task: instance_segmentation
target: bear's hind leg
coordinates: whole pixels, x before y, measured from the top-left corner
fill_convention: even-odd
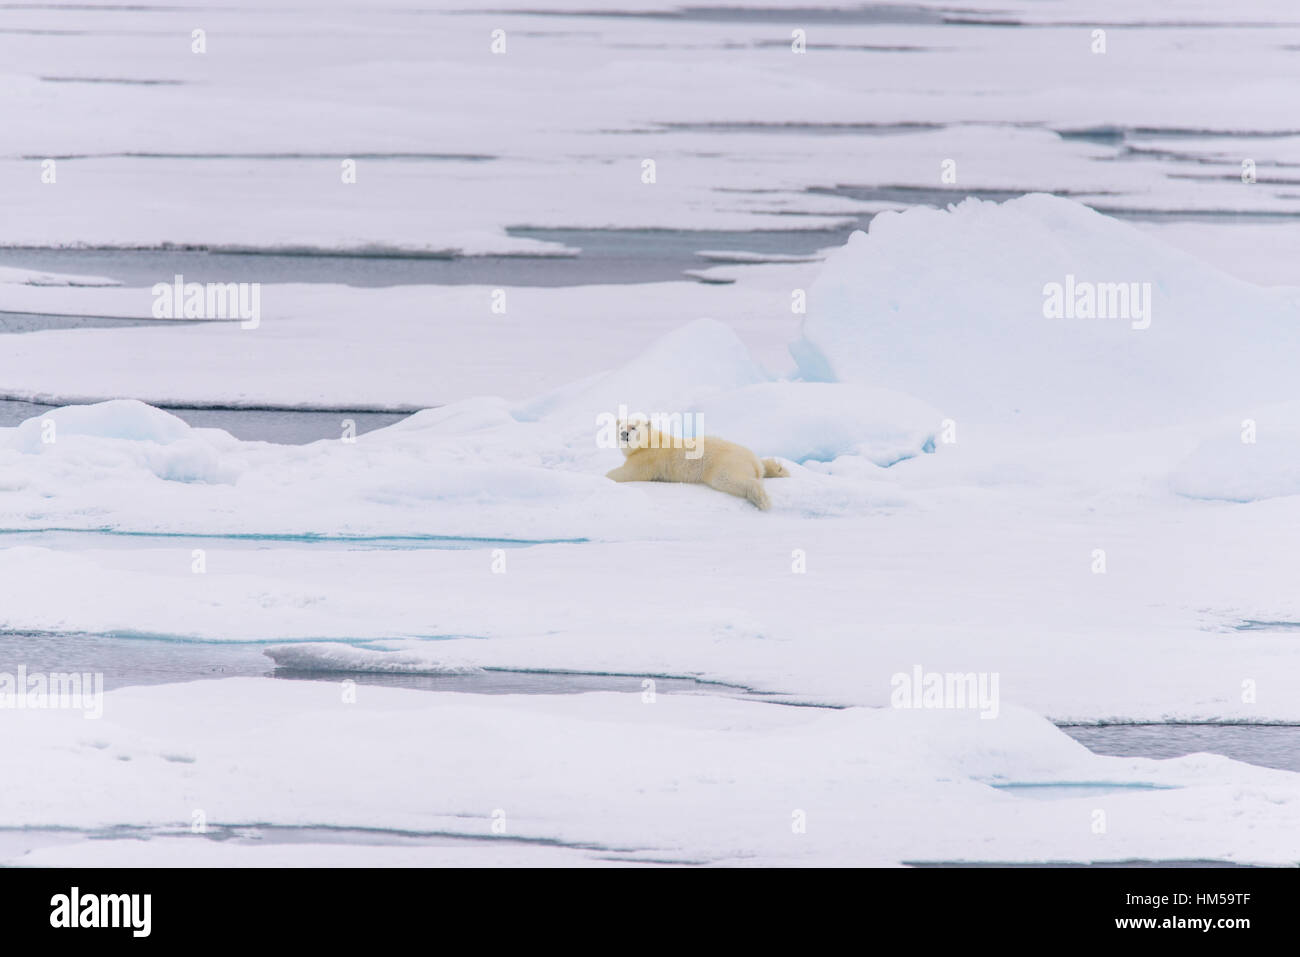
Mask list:
[[[770,501],[760,480],[756,478],[739,479],[726,473],[722,473],[709,478],[706,484],[715,489],[748,500],[762,511],[770,508]]]

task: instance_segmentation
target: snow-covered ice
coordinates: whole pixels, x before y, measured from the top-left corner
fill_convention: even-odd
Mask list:
[[[1300,721],[1296,527],[1300,519],[1300,402],[1294,371],[1300,299],[1296,123],[1288,104],[1300,19],[1281,1],[1225,14],[1202,3],[934,2],[809,16],[807,56],[791,56],[788,24],[820,3],[784,0],[654,18],[594,0],[578,15],[532,0],[492,13],[403,0],[362,15],[341,0],[319,3],[315,30],[280,2],[235,11],[184,0],[163,8],[99,11],[32,7],[7,11],[0,51],[7,145],[0,156],[0,313],[150,320],[153,283],[21,264],[22,247],[501,258],[499,282],[357,288],[340,282],[264,283],[257,327],[215,319],[0,335],[0,397],[59,405],[0,433],[0,635],[241,644],[307,681],[240,678],[112,689],[97,721],[70,710],[0,709],[5,766],[41,768],[0,791],[0,864],[899,864],[918,861],[1202,859],[1281,865],[1300,861],[1300,776],[1201,754],[1165,761],[1097,756],[1052,723]],[[621,454],[598,441],[602,416],[665,413],[784,461],[791,475],[767,480],[770,512],[700,486],[609,482]],[[540,288],[510,282],[512,257],[575,257],[607,235],[584,228],[695,242],[699,268],[671,282]],[[641,692],[493,696],[388,687],[361,679],[513,673],[634,676]],[[339,437],[296,446],[249,441],[183,421],[185,407],[317,409],[339,414]],[[898,687],[918,671],[996,681],[991,707],[907,707]],[[1052,314],[1048,289],[1098,288],[1092,307],[1133,283],[1123,316]],[[745,248],[756,229],[808,233],[799,253]],[[364,409],[413,413],[395,425],[353,437],[346,418]],[[720,693],[653,690],[668,678],[697,678]],[[190,54],[190,30],[201,15],[210,52]],[[1105,58],[1087,49],[1097,23],[1109,34]],[[509,57],[488,51],[496,27],[509,33]],[[189,835],[196,812],[220,840]]]
[[[334,683],[231,680],[112,691],[103,720],[92,727],[74,714],[25,712],[8,716],[20,732],[6,747],[15,760],[40,764],[44,794],[8,787],[0,797],[4,820],[90,831],[117,823],[174,832],[202,815],[206,826],[364,827],[481,839],[485,862],[536,863],[534,849],[511,842],[547,842],[578,850],[588,860],[722,864],[894,864],[914,860],[1112,860],[1198,856],[1281,864],[1293,861],[1300,847],[1293,827],[1300,777],[1204,754],[1168,761],[1095,756],[1029,711],[1010,707],[994,722],[968,712],[789,708],[697,695],[597,694],[490,698],[363,687],[348,705]],[[69,846],[7,860],[7,864],[105,860],[93,839]],[[1042,802],[999,790],[1000,784],[1088,783],[1075,798]],[[138,864],[176,862],[171,843],[155,839],[106,856]],[[253,845],[226,862],[253,863],[277,851]],[[1100,808],[1112,823],[1100,836],[1090,826]],[[332,864],[335,851],[326,844],[308,862]],[[83,798],[93,780],[97,801]]]
[[[1244,403],[1286,391],[1286,356],[1235,363],[1218,337],[1213,391],[1200,388],[1207,367],[1175,360],[1202,354],[1222,303],[1246,294],[1256,327],[1273,336],[1295,317],[1286,291],[1257,290],[1197,265],[1142,233],[1063,200],[1029,197],[1000,206],[974,202],[942,214],[919,209],[882,221],[834,255],[812,287],[808,317],[786,319],[795,352],[821,349],[825,370],[855,380],[915,383],[916,396],[865,384],[781,379],[762,368],[727,324],[701,318],[677,328],[618,367],[523,401],[481,397],[450,403],[357,438],[294,447],[242,442],[131,400],[62,409],[0,433],[0,468],[14,529],[77,529],[100,534],[100,550],[16,547],[4,552],[4,627],[12,631],[144,634],[175,640],[343,642],[273,653],[334,671],[345,657],[363,671],[481,667],[697,676],[825,703],[886,707],[892,676],[918,663],[944,671],[999,672],[1004,696],[1059,721],[1297,720],[1300,682],[1288,635],[1236,631],[1244,621],[1294,621],[1287,527],[1300,500],[1289,494],[1290,406]],[[702,487],[614,484],[603,477],[621,455],[598,444],[599,416],[627,409],[699,412],[704,428],[788,460],[792,476],[767,482],[775,506],[769,515]],[[1102,271],[1121,259],[1170,289],[1200,291],[1167,303],[1150,329],[1042,316],[1036,246],[1068,259],[1043,231],[1061,219],[1083,262],[1095,247]],[[257,552],[222,550],[226,536],[447,536],[537,543],[499,558],[490,549],[308,552],[288,542]],[[899,267],[917,247],[946,243],[969,268],[916,304],[927,280]],[[1169,347],[1146,355],[1161,367],[1093,389],[1108,367],[1158,333]],[[1035,277],[1025,289],[978,268],[981,230],[999,237],[984,254],[986,271],[1005,280],[1006,251]],[[114,549],[121,533],[167,533],[176,548]],[[1021,428],[998,397],[1034,395],[1035,429]],[[1262,422],[1257,444],[1237,450],[1241,408]],[[988,381],[969,372],[973,354],[1001,371]],[[205,575],[192,574],[191,549],[210,551]],[[1266,483],[1262,493],[1232,495],[1233,483]],[[54,605],[38,583],[64,581]],[[1257,507],[1197,500],[1265,498]],[[1232,463],[1259,451],[1258,465],[1244,471]],[[988,342],[1016,346],[1004,360]]]
[[[1293,398],[1295,357],[1276,344],[1290,340],[1300,325],[1300,290],[1260,288],[1235,279],[1137,229],[1061,198],[1032,194],[999,205],[970,199],[947,211],[919,209],[881,215],[830,259],[809,292],[811,306],[796,353],[804,376],[911,389],[940,406],[954,419],[1013,424],[1020,430],[1044,428],[1057,435],[1089,428],[1121,429],[1169,424]],[[1054,304],[1049,286],[1060,288]]]

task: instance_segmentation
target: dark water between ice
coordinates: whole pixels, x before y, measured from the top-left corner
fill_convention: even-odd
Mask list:
[[[262,651],[266,646],[285,642],[212,642],[88,635],[0,633],[0,671],[13,672],[20,663],[30,672],[98,672],[104,674],[104,689],[228,677],[261,677],[338,682],[348,678],[363,686],[368,685],[475,694],[570,694],[600,691],[642,693],[645,676],[494,670],[464,675],[380,674],[279,669]],[[1062,726],[1062,730],[1098,754],[1166,759],[1205,751],[1247,763],[1300,772],[1300,725],[1144,724],[1140,725]],[[790,705],[799,702],[750,693],[742,687],[680,678],[656,677],[655,693],[708,693]],[[1021,795],[1033,798],[1069,796],[1043,793]]]
[[[843,244],[853,228],[864,228],[869,216],[841,228],[740,231],[719,230],[508,228],[510,236],[553,242],[580,249],[577,255],[541,256],[498,256],[298,255],[147,249],[0,249],[0,266],[108,278],[132,288],[150,287],[182,274],[187,282],[327,283],[363,287],[386,287],[412,285],[468,285],[554,287],[596,284],[622,284],[685,280],[685,272],[718,264],[696,254],[702,250],[735,250],[750,253],[804,254]],[[23,332],[41,328],[28,317],[6,318],[0,313],[0,331]],[[49,328],[76,328],[78,317],[51,317]],[[130,320],[82,320],[81,325],[122,323]]]
[[[1062,730],[1094,752],[1107,755],[1166,758],[1201,752],[1221,754],[1242,762],[1300,772],[1300,727],[1287,725],[1140,724],[1135,725],[1083,726],[1063,726]]]
[[[0,312],[0,334],[16,334],[45,331],[90,328],[116,328],[158,326],[181,326],[191,322],[186,320],[164,320],[119,318],[103,316],[64,315],[14,312]]]
[[[569,694],[600,691],[642,692],[645,676],[499,670],[468,674],[425,675],[417,674],[309,671],[280,668],[262,652],[268,646],[289,643],[282,640],[259,642],[210,642],[160,638],[139,638],[83,634],[0,633],[0,671],[11,673],[21,664],[30,673],[74,672],[102,674],[104,691],[125,687],[231,677],[269,677],[287,680],[341,681],[348,679],[362,685],[482,694]],[[687,678],[655,677],[654,693],[698,692],[744,694],[745,689]]]
[[[163,407],[194,427],[220,428],[244,441],[264,441],[283,444],[303,444],[323,439],[339,439],[343,433],[343,420],[348,419],[354,421],[356,434],[361,434],[391,425],[407,417],[405,412],[306,411],[269,409],[190,409]],[[43,415],[56,407],[48,405],[17,400],[0,399],[0,427],[13,427],[30,418]]]

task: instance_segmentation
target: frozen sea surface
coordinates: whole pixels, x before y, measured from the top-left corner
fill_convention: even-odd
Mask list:
[[[27,95],[14,98],[8,153],[8,246],[83,248],[76,261],[94,260],[153,284],[178,264],[204,270],[185,249],[266,253],[262,264],[217,256],[205,271],[241,273],[245,281],[304,281],[330,267],[340,282],[369,286],[412,281],[497,284],[504,270],[519,284],[577,283],[593,262],[611,283],[644,281],[681,272],[682,262],[658,260],[652,230],[783,237],[790,248],[801,244],[791,231],[842,233],[883,209],[1040,190],[1072,196],[1118,215],[1149,219],[1178,243],[1195,222],[1239,223],[1243,239],[1260,219],[1279,225],[1293,238],[1300,202],[1295,186],[1298,133],[1286,87],[1300,34],[1293,8],[1269,2],[1218,17],[1202,4],[902,4],[833,9],[795,2],[730,8],[652,3],[633,13],[603,2],[586,11],[526,10],[471,12],[444,3],[366,15],[337,2],[308,43],[281,54],[301,25],[287,5],[204,11],[221,54],[171,56],[172,9],[137,8],[101,14],[78,7],[31,7],[12,13],[12,32],[0,33],[0,60]],[[179,108],[202,109],[209,122],[178,137],[143,120]],[[56,188],[23,188],[45,157],[63,165]],[[579,266],[472,257],[571,256],[582,247]],[[481,38],[503,28],[512,40],[507,56],[492,56]],[[484,122],[504,101],[529,104],[509,123]],[[114,249],[158,250],[157,263],[116,261]],[[328,268],[277,253],[351,254]],[[349,157],[359,164],[356,184],[341,186],[338,165]],[[1251,258],[1228,240],[1222,254],[1248,270]],[[1091,30],[1111,30],[1105,55],[1093,53]],[[791,31],[807,32],[807,54],[791,53]],[[939,180],[944,158],[958,160],[956,182]],[[641,163],[656,160],[657,182],[641,183]],[[251,122],[259,123],[257,140],[236,151]],[[435,59],[426,53],[433,38],[449,39]],[[1278,281],[1300,281],[1280,258]],[[1258,173],[1250,185],[1241,178],[1246,159]],[[936,77],[960,77],[935,94]],[[329,109],[300,109],[302,102],[329,102]]]
[[[639,10],[469,12],[425,4],[365,12],[333,1],[310,38],[287,6],[202,11],[214,45],[202,59],[175,45],[176,9],[15,8],[0,35],[10,115],[0,175],[8,247],[0,251],[0,442],[0,655],[33,671],[101,671],[111,692],[101,724],[64,714],[7,715],[6,756],[48,772],[0,796],[3,862],[857,862],[1295,863],[1297,739],[1295,721],[1294,482],[1290,369],[1267,347],[1295,316],[1287,292],[1248,286],[1300,285],[1300,132],[1289,104],[1300,22],[1283,3],[1227,15],[1198,3],[918,4],[830,10],[791,4],[679,9],[650,0]],[[614,487],[589,434],[592,409],[630,399],[651,408],[702,409],[726,431],[790,462],[767,516],[703,489]],[[1147,339],[1008,323],[1036,316],[1038,289],[1084,264],[1156,281],[1159,316]],[[266,284],[260,331],[147,320],[150,286],[173,277]],[[918,664],[1003,676],[1001,720],[888,708],[890,675]],[[1003,375],[971,374],[993,332],[1021,359]],[[1120,809],[1106,844],[1078,825],[1097,803]],[[1250,332],[1237,367],[1213,320],[1226,314]],[[218,806],[208,837],[185,835],[194,794]],[[1237,432],[1244,414],[1260,419],[1261,453],[1244,463]],[[174,414],[143,408],[54,409],[54,405],[140,397]],[[146,121],[183,110],[205,117],[183,136]],[[509,805],[510,841],[483,840],[498,801]],[[790,844],[790,808],[813,808],[806,842]],[[665,596],[665,622],[634,613],[647,593]],[[48,448],[30,423],[57,418],[59,443]],[[489,31],[505,25],[510,56],[488,54]],[[926,214],[969,196],[1008,203]],[[959,424],[960,444],[936,441],[941,416]],[[1111,38],[1104,58],[1087,50],[1098,23]],[[807,320],[791,308],[792,290],[812,290]],[[808,55],[789,51],[792,28],[808,29]],[[343,680],[360,686],[360,707],[339,701]],[[58,185],[38,182],[43,159],[58,163]],[[347,416],[364,441],[334,443]],[[865,314],[884,341],[859,341]],[[921,348],[899,330],[933,328]],[[339,751],[357,766],[340,787]],[[987,322],[983,341],[956,321]],[[1185,420],[1154,415],[1167,398]],[[500,103],[528,104],[503,124]],[[1035,416],[1047,437],[1021,436]]]

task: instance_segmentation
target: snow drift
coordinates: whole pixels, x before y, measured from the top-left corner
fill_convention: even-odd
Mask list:
[[[693,410],[701,416],[703,431],[746,445],[763,455],[775,455],[799,462],[832,460],[843,455],[861,455],[883,468],[924,451],[933,451],[935,434],[942,421],[937,410],[910,396],[892,391],[838,383],[774,382],[736,389],[698,403]]]
[[[514,413],[520,420],[531,421],[543,418],[578,420],[584,427],[598,411],[616,411],[623,404],[631,411],[679,410],[704,396],[763,382],[770,378],[752,358],[748,350],[729,326],[712,319],[698,319],[670,333],[618,369],[567,386],[519,405]]]
[[[688,526],[704,512],[748,519],[740,504],[709,490],[613,484],[604,474],[623,460],[618,450],[602,440],[602,421],[623,412],[698,414],[705,430],[796,462],[864,455],[873,470],[932,449],[938,412],[907,395],[849,384],[773,382],[729,326],[704,318],[683,326],[632,356],[625,365],[522,403],[482,396],[425,411],[351,442],[323,440],[302,447],[238,441],[222,430],[192,428],[176,416],[131,399],[60,408],[0,431],[0,487],[8,488],[15,527],[107,527],[130,530],[274,534],[334,533],[365,534],[427,534],[549,539],[662,533],[676,521]],[[818,516],[858,511],[887,499],[876,484],[831,479],[800,470],[776,492],[775,507]],[[674,503],[664,512],[641,508],[649,494]],[[140,472],[167,482],[141,497]]]
[[[1221,434],[1205,440],[1172,471],[1169,485],[1175,492],[1191,498],[1243,502],[1300,494],[1300,427],[1269,428],[1259,437],[1238,433]]]
[[[134,470],[145,470],[159,479],[190,483],[231,483],[240,471],[236,459],[224,454],[239,444],[221,430],[195,429],[176,416],[135,400],[121,399],[83,406],[66,406],[29,419],[12,429],[0,430],[0,450],[56,460],[42,465],[71,478],[78,472],[88,479],[129,475]],[[12,458],[0,453],[0,464],[19,464]]]
[[[1074,202],[1042,194],[1032,194],[1001,204],[969,199],[944,211],[923,208],[881,214],[830,257],[809,294],[809,311],[792,352],[805,378],[903,390],[919,395],[955,419],[1012,424],[1050,433],[1153,427],[1234,411],[1242,404],[1295,398],[1294,359],[1275,343],[1292,341],[1300,328],[1300,312],[1294,290],[1261,288],[1236,280],[1132,227]],[[1047,318],[1052,284],[1072,292],[1062,318]],[[1139,294],[1125,309],[1120,284]],[[1137,314],[1142,293],[1150,293],[1145,316]]]

